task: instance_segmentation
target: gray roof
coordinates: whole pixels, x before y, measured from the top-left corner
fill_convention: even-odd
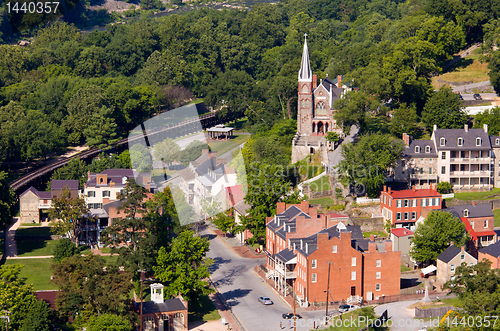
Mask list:
[[[285,262],[287,262],[296,257],[296,253],[295,255],[289,248],[285,249],[276,254],[276,257],[282,261]]]
[[[490,136],[490,143],[493,148],[500,148],[500,136]],[[499,144],[496,144],[497,138],[499,142]]]
[[[431,140],[412,140],[410,146],[405,149],[404,154],[413,157],[427,158],[425,157],[437,157],[437,154],[435,146],[433,141]],[[416,145],[420,147],[420,153],[415,153],[415,149]],[[426,146],[430,146],[430,152],[426,154]]]
[[[168,312],[172,311],[187,310],[187,309],[179,298],[177,298],[173,299],[165,300],[164,303],[157,304],[152,301],[143,302],[143,314],[150,314]]]
[[[245,216],[249,214],[248,213],[247,211],[252,207],[246,203],[245,200],[243,200],[235,204],[234,209],[240,214]]]
[[[51,183],[51,189],[54,190],[61,190],[66,187],[70,190],[78,190],[79,188],[79,180],[52,180]]]
[[[488,254],[494,257],[498,258],[500,255],[500,241],[497,241],[497,242],[479,250],[480,253]]]
[[[470,205],[461,205],[451,206],[448,208],[442,210],[451,213],[456,217],[464,217],[464,209],[469,211],[467,218],[485,217],[489,217],[494,216],[490,204],[486,203],[487,204],[477,204],[476,206]]]
[[[482,129],[468,129],[467,133],[465,129],[436,129],[433,134],[435,138],[435,143],[438,150],[483,150],[491,148],[490,139],[487,132]],[[445,146],[440,146],[440,139],[445,137]],[[458,138],[463,138],[463,146],[458,146]],[[481,138],[481,146],[476,146],[476,138]]]
[[[345,89],[336,87],[335,83],[328,77],[326,77],[321,83],[320,85],[324,86],[324,87],[327,91],[332,93],[332,99],[331,97],[332,103],[339,99]]]
[[[50,191],[39,191],[35,188],[32,186],[27,189],[27,190],[23,192],[20,196],[21,197],[28,193],[28,192],[32,192],[34,194],[40,199],[52,199],[52,195]]]
[[[438,255],[437,259],[442,261],[446,263],[450,262],[451,260],[461,252],[461,248],[457,247],[453,245],[450,245],[448,248],[439,255]]]
[[[112,180],[115,184],[115,187],[124,187],[127,185],[122,183],[123,176],[127,178],[127,179],[131,179],[135,178],[135,172],[131,169],[107,169],[98,174],[107,174],[107,182],[103,185],[108,185]],[[86,185],[88,187],[97,187],[96,178],[97,173],[90,173],[89,179],[87,180]]]

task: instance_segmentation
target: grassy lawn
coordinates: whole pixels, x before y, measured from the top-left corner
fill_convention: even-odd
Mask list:
[[[365,316],[369,319],[375,321],[374,312],[374,306],[370,306],[357,309],[350,312],[345,313],[340,316],[334,316],[330,321],[330,327],[326,330],[345,331],[355,331],[362,330],[367,324],[358,322],[358,316]],[[339,319],[346,323],[334,322]],[[380,330],[389,330],[385,327],[381,327]],[[351,323],[347,321],[354,321]]]
[[[439,302],[438,300],[433,300],[432,303],[422,303],[418,302],[408,307],[413,309],[413,308],[417,307],[421,309],[425,309],[438,307],[443,306],[447,306],[462,307],[460,299],[456,297],[454,298],[448,298],[444,295],[440,298]]]
[[[46,240],[44,241],[40,240],[35,241],[17,241],[18,257],[39,256],[48,256],[53,254],[53,247],[57,244],[58,240]]]
[[[403,272],[411,271],[412,269],[408,267],[404,266],[406,265],[401,265],[401,267],[400,271]]]
[[[25,228],[17,229],[16,231],[16,235],[21,236],[49,236],[53,234],[50,231],[50,227],[43,226],[45,227],[37,227]]]
[[[6,265],[17,264],[25,265],[21,270],[20,276],[26,279],[26,284],[33,284],[34,290],[56,290],[57,288],[54,283],[50,283],[50,278],[52,274],[50,267],[52,263],[52,259],[49,258],[45,259],[6,259]]]
[[[326,191],[331,190],[331,187],[329,181],[329,177],[327,176],[323,176],[318,179],[308,184],[309,187],[311,191],[317,192],[322,191]]]
[[[494,211],[493,209],[494,217],[494,227],[499,227],[500,225],[500,209],[495,209]]]
[[[201,321],[199,320],[208,321],[219,320],[221,317],[217,310],[210,299],[206,294],[205,296],[201,297],[200,300],[201,305],[197,303],[193,303],[189,308],[189,321]]]
[[[482,192],[457,193],[455,193],[455,198],[459,200],[483,200],[496,199],[500,198],[500,188],[495,188],[490,191]]]
[[[372,231],[368,232],[364,232],[363,235],[364,238],[370,238],[370,237],[372,234],[378,237],[386,237],[388,236],[386,232],[384,231]]]
[[[310,204],[319,204],[323,207],[327,207],[335,205],[335,204],[334,200],[330,197],[324,197],[322,198],[309,200]]]
[[[216,151],[218,152],[218,156],[220,156],[241,144],[247,141],[250,137],[250,135],[235,135],[233,139],[222,141],[211,142],[209,145],[212,151]]]
[[[105,247],[100,249],[102,252],[106,254],[111,253],[111,248],[107,247]],[[92,253],[91,249],[89,248],[86,249],[82,251],[81,250],[81,254],[88,254]]]
[[[201,103],[204,101],[203,98],[200,98],[196,99],[190,102],[188,105],[196,104]]]
[[[226,124],[229,127],[234,127],[236,131],[243,129],[245,123],[246,123],[248,119],[247,117],[243,117],[245,118],[237,119],[234,121],[230,122]]]
[[[442,74],[438,76],[432,78],[432,85],[437,89],[443,85],[444,83],[437,81],[440,80],[451,82],[469,82],[476,83],[484,81],[489,80],[488,72],[487,63],[480,63],[479,59],[480,55],[473,51],[474,54],[463,59],[458,62],[453,66],[449,68]]]

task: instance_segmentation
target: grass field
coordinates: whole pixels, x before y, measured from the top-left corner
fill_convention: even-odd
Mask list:
[[[489,70],[487,67],[487,63],[481,63],[479,59],[481,55],[477,53],[477,50],[475,50],[472,55],[469,56],[456,63],[455,65],[447,69],[443,74],[436,76],[432,78],[432,85],[437,89],[441,87],[444,83],[437,81],[440,80],[450,82],[469,82],[476,83],[484,81],[489,80],[489,76],[488,74]]]
[[[309,200],[309,203],[312,204],[319,204],[323,207],[327,207],[335,205],[335,204],[334,200],[330,197],[324,197],[322,198]]]
[[[326,191],[331,190],[331,188],[328,176],[323,176],[318,179],[308,184],[310,190],[315,192]]]
[[[493,210],[494,216],[494,227],[500,227],[500,209],[495,209]]]
[[[459,200],[483,200],[496,199],[500,198],[500,188],[495,188],[490,191],[482,192],[457,193],[455,193],[455,198]]]
[[[235,135],[233,139],[228,140],[224,141],[218,141],[209,143],[209,145],[212,151],[216,151],[218,152],[218,156],[220,156],[241,144],[247,141],[250,137],[250,135]]]
[[[49,236],[53,234],[50,231],[50,227],[43,226],[45,227],[36,227],[24,228],[20,228],[16,230],[16,235],[21,236]]]
[[[52,263],[52,259],[49,258],[45,259],[6,259],[6,265],[18,264],[25,265],[21,270],[20,276],[26,279],[26,284],[33,284],[34,290],[54,290],[58,288],[52,283],[50,283],[50,278],[52,274],[50,267]]]
[[[53,254],[53,247],[57,244],[58,240],[39,240],[35,241],[17,241],[18,257],[42,256],[48,256]]]
[[[401,265],[401,270],[399,271],[404,272],[411,271],[411,268],[404,266],[406,265]]]
[[[371,231],[367,232],[364,232],[363,235],[364,238],[370,238],[370,237],[372,234],[378,237],[386,237],[388,236],[386,232],[384,231]]]
[[[192,321],[201,321],[199,320],[208,321],[219,320],[221,317],[217,310],[207,295],[200,297],[201,306],[197,303],[193,303],[189,308],[189,320]]]

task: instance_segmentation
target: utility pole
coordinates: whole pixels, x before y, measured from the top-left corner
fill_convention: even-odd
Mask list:
[[[297,279],[293,280],[292,293],[293,307],[293,311],[294,317],[293,315],[294,327],[294,331],[296,331],[296,312],[295,295],[295,284],[296,280]]]
[[[144,272],[143,270],[139,270],[140,274],[141,290],[140,296],[141,301],[140,310],[140,331],[143,331],[143,322],[142,318],[143,310],[143,275],[144,277],[143,272]]]
[[[329,295],[329,291],[330,273],[330,267],[335,263],[327,262],[329,261],[325,262],[328,263],[328,279],[327,283],[326,298],[326,311],[325,316],[327,317],[328,315],[328,311]]]

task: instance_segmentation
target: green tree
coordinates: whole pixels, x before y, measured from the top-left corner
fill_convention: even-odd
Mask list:
[[[453,129],[463,128],[464,124],[467,123],[468,117],[463,109],[462,103],[457,94],[453,93],[451,87],[442,86],[439,90],[431,96],[425,105],[422,115],[422,121],[424,125],[430,133],[433,129],[433,125],[437,125],[442,128]]]
[[[5,171],[0,171],[0,229],[4,229],[8,225],[12,224],[12,207],[16,201],[15,194],[14,190],[9,186],[8,179],[8,175]]]
[[[342,126],[344,133],[348,136],[352,125],[358,125],[360,134],[366,132],[367,127],[366,125],[367,119],[371,114],[375,114],[381,107],[380,102],[376,99],[367,95],[367,94],[361,91],[351,91],[346,93],[345,97],[339,99],[335,102],[333,107],[337,110],[334,114],[334,116],[338,124]]]
[[[160,160],[165,163],[169,166],[174,161],[180,150],[179,146],[172,138],[167,138],[161,142],[154,145],[153,155],[155,159]]]
[[[147,148],[141,144],[138,143],[133,145],[129,148],[130,158],[131,164],[133,169],[140,173],[152,171],[152,160],[151,155]]]
[[[50,180],[79,180],[80,187],[83,187],[87,180],[87,166],[85,162],[79,158],[72,158],[65,166],[58,168],[52,175]],[[47,190],[50,190],[51,181],[47,182]]]
[[[110,314],[103,314],[99,316],[92,316],[89,321],[87,325],[87,330],[90,331],[130,331],[133,329],[131,323],[127,320],[119,316]]]
[[[87,140],[87,145],[90,147],[97,147],[103,149],[114,144],[120,140],[117,134],[117,125],[113,117],[111,117],[112,110],[106,106],[102,106],[100,110],[93,114],[88,127],[84,129],[83,133]]]
[[[214,217],[213,217],[212,221],[218,229],[222,231],[224,233],[232,233],[236,225],[234,211],[226,211],[218,214]]]
[[[67,235],[73,244],[74,243],[77,247],[79,241],[78,239],[82,224],[83,224],[89,212],[88,206],[83,197],[72,197],[71,192],[66,186],[60,195],[53,198],[52,206],[49,210],[49,217],[55,221],[52,230],[55,234],[63,236]]]
[[[341,154],[343,158],[337,166],[339,178],[344,186],[356,184],[363,185],[369,197],[373,198],[379,196],[380,189],[385,182],[390,169],[394,167],[397,161],[401,158],[405,147],[401,140],[395,140],[388,135],[374,134],[362,136],[356,143],[349,143],[342,146]]]
[[[484,110],[483,112],[479,113],[474,116],[474,128],[481,128],[482,130],[484,124],[488,124],[488,135],[499,135],[500,129],[500,107],[495,107],[488,110]]]
[[[452,187],[450,183],[448,182],[444,182],[442,181],[438,183],[437,187],[437,191],[441,194],[447,194],[452,192]]]
[[[73,243],[72,243],[70,239],[64,238],[63,238],[59,240],[58,241],[53,249],[53,254],[54,258],[53,258],[56,262],[60,262],[64,260],[66,258],[76,255],[80,253],[80,249]]]
[[[466,243],[467,235],[464,223],[460,219],[445,211],[432,211],[426,218],[423,224],[419,225],[416,230],[410,255],[414,260],[424,262],[424,261],[433,260],[449,246],[452,240],[455,246],[460,247]]]
[[[340,136],[339,134],[335,132],[329,131],[328,133],[327,131],[326,139],[331,145],[332,143],[335,149],[335,147],[336,143],[340,140]]]
[[[180,294],[188,298],[189,302],[196,302],[200,296],[213,293],[213,290],[209,288],[209,284],[207,280],[210,275],[209,270],[212,260],[206,257],[209,247],[208,239],[198,237],[191,231],[184,231],[177,237],[173,239],[171,246],[167,248],[163,247],[159,249],[157,260],[157,265],[153,267],[157,279],[166,285],[164,295],[167,298]]]
[[[408,106],[404,104],[399,107],[393,111],[393,117],[390,124],[390,130],[391,134],[399,138],[402,137],[402,133],[406,133],[410,135],[415,139],[419,139],[420,131],[416,123],[418,122],[418,118],[415,106]]]

